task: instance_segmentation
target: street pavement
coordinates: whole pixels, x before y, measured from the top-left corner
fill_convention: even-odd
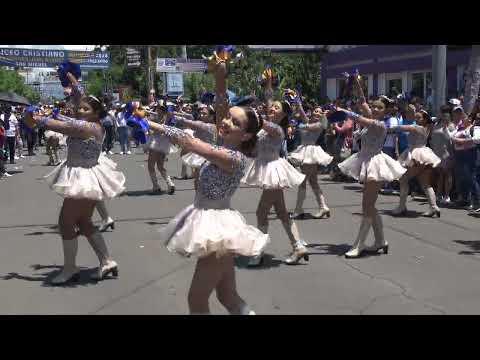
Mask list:
[[[432,219],[419,216],[428,206],[425,201],[409,201],[410,218],[394,218],[384,214],[385,236],[390,245],[390,254],[347,260],[342,256],[356,236],[359,227],[361,206],[361,185],[354,183],[333,183],[320,174],[321,185],[332,213],[331,219],[297,221],[301,235],[310,245],[310,262],[288,267],[282,261],[291,249],[282,225],[272,213],[270,227],[271,243],[267,250],[266,260],[262,268],[250,269],[245,267],[245,259],[237,259],[237,280],[239,293],[258,314],[480,314],[480,253],[480,220],[469,216],[464,210],[442,209],[441,219]],[[51,287],[48,282],[60,268],[63,260],[60,238],[55,227],[62,199],[50,190],[41,177],[54,168],[43,165],[48,161],[41,147],[36,156],[18,160],[15,170],[9,165],[14,176],[0,181],[0,314],[188,314],[187,295],[196,259],[186,259],[167,252],[159,238],[159,230],[183,208],[192,202],[194,195],[192,180],[176,181],[177,192],[173,195],[150,195],[151,184],[146,169],[146,155],[139,149],[131,156],[111,155],[127,178],[127,194],[106,203],[116,221],[115,230],[104,233],[112,254],[119,265],[119,278],[96,283],[88,280],[89,275],[98,264],[93,251],[82,236],[79,243],[78,265],[83,269],[79,284],[63,287]],[[260,195],[260,190],[243,187],[236,192],[232,206],[243,213],[249,223],[255,225],[255,211]],[[398,201],[398,196],[380,196],[377,206],[381,211],[393,209]],[[171,175],[178,175],[181,169],[178,153],[170,157],[167,167]],[[213,293],[210,301],[212,314],[227,314]],[[305,210],[316,211],[313,195],[308,187]],[[294,209],[296,190],[286,191],[286,201],[289,209]],[[368,243],[374,242],[370,231]]]

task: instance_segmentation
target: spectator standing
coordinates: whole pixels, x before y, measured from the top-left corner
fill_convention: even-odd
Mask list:
[[[126,125],[125,113],[123,109],[120,109],[117,113],[115,118],[117,131],[118,131],[118,135],[120,144],[120,155],[128,154],[129,156],[131,153],[130,144],[127,123]]]

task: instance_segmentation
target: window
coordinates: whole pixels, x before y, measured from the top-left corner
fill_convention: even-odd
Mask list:
[[[387,96],[391,97],[391,98],[396,96],[401,93],[402,93],[402,80],[401,78],[399,79],[391,79],[387,81]]]
[[[344,95],[346,90],[346,80],[344,79],[338,79],[337,82],[337,98],[341,98],[345,96]]]
[[[413,72],[412,77],[411,96],[422,97],[424,96],[424,73],[414,73]]]
[[[365,96],[368,97],[368,76],[361,75],[362,79],[361,84],[362,84],[362,88]]]

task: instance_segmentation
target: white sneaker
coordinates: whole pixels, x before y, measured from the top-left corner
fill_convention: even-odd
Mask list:
[[[112,155],[115,154],[111,151],[109,151],[108,154]]]
[[[16,160],[20,159],[20,157],[16,156],[13,158]]]
[[[20,158],[25,158],[25,156],[24,155],[20,155]]]
[[[130,155],[131,155],[131,151],[127,151],[127,154]]]
[[[118,154],[123,155],[124,155],[124,152],[121,152]]]
[[[8,177],[10,177],[14,175],[7,173],[9,172],[5,172],[3,175],[3,176]]]

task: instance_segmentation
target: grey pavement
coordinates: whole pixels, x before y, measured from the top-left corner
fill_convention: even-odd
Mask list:
[[[286,266],[281,262],[290,250],[289,242],[280,223],[272,213],[270,230],[271,239],[264,266],[257,269],[244,268],[244,258],[238,261],[237,278],[239,293],[259,314],[480,314],[480,308],[480,251],[480,220],[468,216],[464,210],[442,209],[441,219],[424,218],[414,215],[427,209],[426,201],[413,201],[409,198],[408,206],[412,216],[408,218],[394,218],[383,214],[386,238],[390,244],[390,254],[347,260],[342,256],[357,234],[360,220],[361,185],[353,183],[332,183],[320,175],[321,184],[332,212],[331,219],[298,221],[301,234],[310,245],[310,261],[297,266]],[[111,155],[127,177],[127,194],[106,204],[116,220],[116,229],[105,234],[112,254],[119,264],[119,278],[96,283],[87,280],[89,273],[98,265],[96,257],[84,238],[80,238],[78,264],[84,268],[79,284],[66,287],[50,287],[47,280],[56,274],[63,261],[60,238],[55,227],[62,199],[50,190],[41,177],[53,168],[42,165],[48,161],[42,147],[34,157],[18,160],[14,176],[0,181],[0,314],[184,314],[188,313],[187,294],[195,264],[195,259],[185,259],[168,252],[160,241],[158,231],[183,208],[192,202],[194,194],[192,180],[176,181],[177,192],[173,195],[148,195],[151,185],[146,169],[146,155],[139,149],[131,156]],[[256,225],[255,212],[260,193],[257,189],[242,187],[234,197],[233,206],[243,213],[249,223]],[[397,196],[379,196],[378,208],[385,211],[394,208],[399,200]],[[178,154],[173,154],[168,163],[169,173],[178,176],[180,169]],[[212,293],[211,309],[214,314],[227,314]],[[296,191],[286,191],[286,201],[290,210],[295,206]],[[308,187],[305,209],[316,210],[313,195]],[[373,242],[373,234],[369,233],[369,242]]]

